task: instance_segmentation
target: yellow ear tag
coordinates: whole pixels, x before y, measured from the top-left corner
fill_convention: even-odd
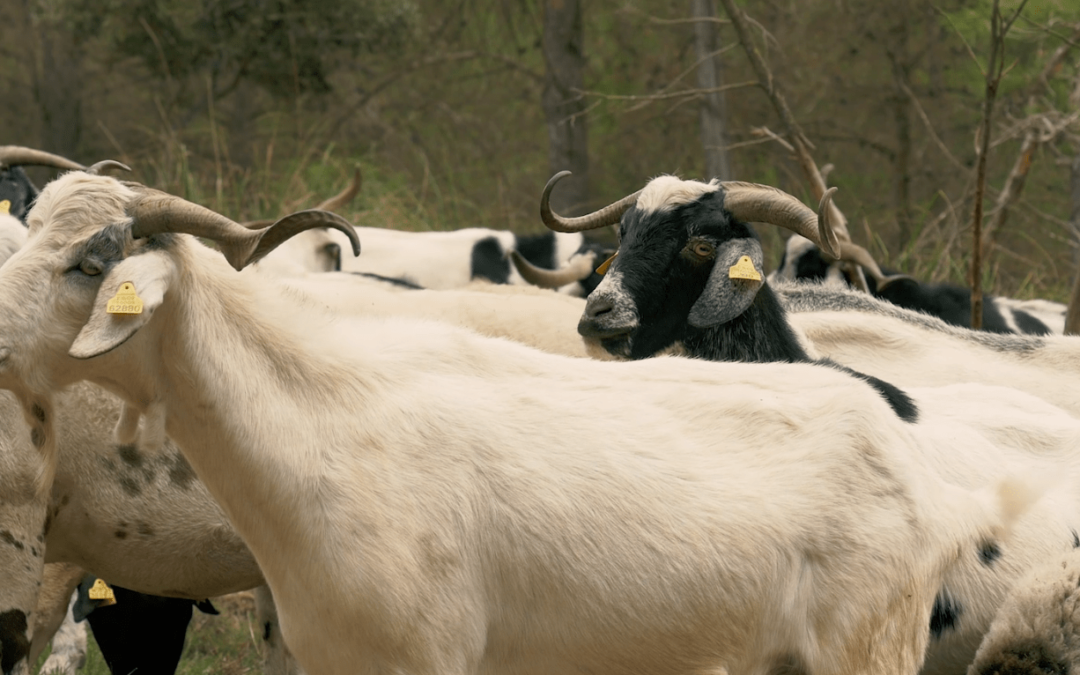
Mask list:
[[[751,260],[748,256],[742,256],[735,265],[729,268],[729,278],[734,279],[739,279],[757,281],[761,281],[762,278]]]
[[[0,214],[10,214],[10,210],[11,202],[5,199],[6,200],[0,200]]]
[[[103,579],[97,578],[88,592],[88,597],[92,600],[104,600],[103,606],[108,606],[116,603],[115,595],[113,591],[106,583]]]
[[[613,255],[599,266],[595,271],[598,275],[604,275],[618,254],[617,250]]]
[[[133,282],[123,282],[115,295],[108,301],[106,309],[107,313],[114,314],[125,314],[134,315],[141,314],[143,310],[143,301],[138,297]]]

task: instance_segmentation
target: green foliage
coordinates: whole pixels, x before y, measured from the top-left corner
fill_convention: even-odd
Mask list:
[[[50,11],[62,16],[75,35],[102,35],[104,46],[117,58],[132,57],[140,60],[155,77],[179,80],[205,73],[232,89],[239,80],[251,81],[278,97],[310,93],[323,94],[331,91],[330,74],[342,61],[367,52],[400,50],[411,37],[418,13],[413,3],[386,0],[51,0]]]

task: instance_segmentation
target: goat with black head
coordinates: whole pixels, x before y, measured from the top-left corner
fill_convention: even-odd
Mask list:
[[[588,298],[578,329],[589,348],[627,359],[642,359],[667,351],[714,361],[779,362],[812,362],[788,322],[785,311],[763,277],[763,251],[747,222],[760,222],[779,226],[811,239],[836,256],[849,255],[874,265],[863,248],[839,240],[828,218],[832,188],[825,194],[816,213],[780,189],[752,183],[684,181],[673,176],[659,176],[640,190],[590,215],[566,219],[550,211],[549,198],[554,185],[569,172],[561,172],[550,179],[541,199],[541,217],[551,230],[573,232],[619,223],[619,251],[598,270],[606,276]],[[904,419],[914,420],[917,414],[913,403],[899,389],[879,380],[827,361],[823,364],[843,370],[874,385]]]

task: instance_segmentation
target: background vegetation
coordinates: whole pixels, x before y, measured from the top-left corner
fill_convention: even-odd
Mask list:
[[[447,229],[474,225],[534,231],[537,194],[552,171],[542,98],[547,74],[543,48],[545,7],[577,6],[578,0],[15,0],[0,7],[0,142],[37,146],[86,162],[116,157],[136,168],[136,179],[186,196],[240,219],[275,215],[337,190],[357,162],[365,171],[365,190],[350,215],[360,224],[410,229]],[[822,166],[827,165],[854,237],[884,259],[926,278],[963,281],[971,210],[971,185],[989,39],[989,0],[747,0],[740,4],[758,25],[757,40]],[[638,188],[660,172],[704,178],[705,155],[700,134],[692,5],[650,0],[591,0],[579,8],[583,58],[577,120],[588,128],[587,206],[599,206]],[[1056,48],[1077,44],[1080,6],[1066,0],[1032,0],[1006,40],[1007,73],[995,112],[987,216],[1028,132],[1040,134],[1023,193],[996,237],[987,271],[988,286],[999,293],[1065,299],[1077,246],[1070,224],[1070,167],[1079,149],[1073,120],[1080,105],[1076,49],[1071,49],[1044,80],[1039,77]],[[773,184],[813,201],[789,152],[756,129],[783,130],[750,68],[721,9],[717,37],[725,90],[724,122],[732,177]],[[774,263],[779,257],[779,234],[764,232]]]

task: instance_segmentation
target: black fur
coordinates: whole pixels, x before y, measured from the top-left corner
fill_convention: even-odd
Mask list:
[[[539,267],[546,269],[555,269],[559,267],[559,261],[555,260],[556,250],[555,232],[549,232],[537,235],[516,236],[516,249],[526,260]]]
[[[387,277],[382,275],[365,272],[351,272],[351,274],[368,278],[411,290],[423,290],[423,287],[406,278]]]
[[[5,675],[9,675],[20,662],[28,655],[30,648],[30,642],[27,636],[28,632],[28,624],[26,615],[22,610],[12,609],[0,613],[0,671]]]
[[[578,331],[585,337],[597,338],[608,351],[634,359],[647,358],[679,342],[690,356],[715,361],[814,363],[798,342],[785,312],[768,284],[764,282],[746,311],[726,323],[699,329],[688,323],[689,312],[705,290],[716,259],[701,259],[686,252],[690,239],[708,242],[718,249],[730,240],[757,238],[746,224],[734,219],[723,205],[723,192],[715,192],[666,212],[645,214],[633,207],[623,216],[618,264],[625,291],[631,296],[637,312],[638,326],[631,334],[616,328],[605,331],[603,298],[592,296]],[[822,362],[873,386],[903,421],[912,422],[918,420],[918,407],[902,390],[882,380],[829,362]]]
[[[953,600],[946,594],[939,593],[934,602],[930,622],[930,631],[933,638],[940,638],[946,629],[955,629],[963,610],[962,606]]]
[[[0,167],[0,201],[5,200],[10,201],[9,213],[25,223],[26,216],[38,196],[38,191],[20,166],[11,166],[9,167]]]
[[[508,284],[510,275],[510,263],[501,244],[497,238],[493,236],[479,240],[475,243],[471,254],[471,279],[485,279],[498,284]]]
[[[867,277],[868,287],[874,296],[904,308],[929,314],[957,327],[969,328],[971,324],[971,289],[954,284],[940,283],[925,283],[910,279],[898,279],[879,290],[873,277]],[[825,280],[829,266],[818,248],[807,249],[795,262],[795,279],[800,280]],[[1014,333],[994,301],[994,296],[983,295],[983,321],[981,330],[996,333]],[[1042,321],[1022,311],[1013,311],[1017,326],[1023,334],[1047,335],[1052,332]],[[787,263],[786,248],[778,269],[782,269]],[[881,268],[886,275],[899,274],[896,270]]]

